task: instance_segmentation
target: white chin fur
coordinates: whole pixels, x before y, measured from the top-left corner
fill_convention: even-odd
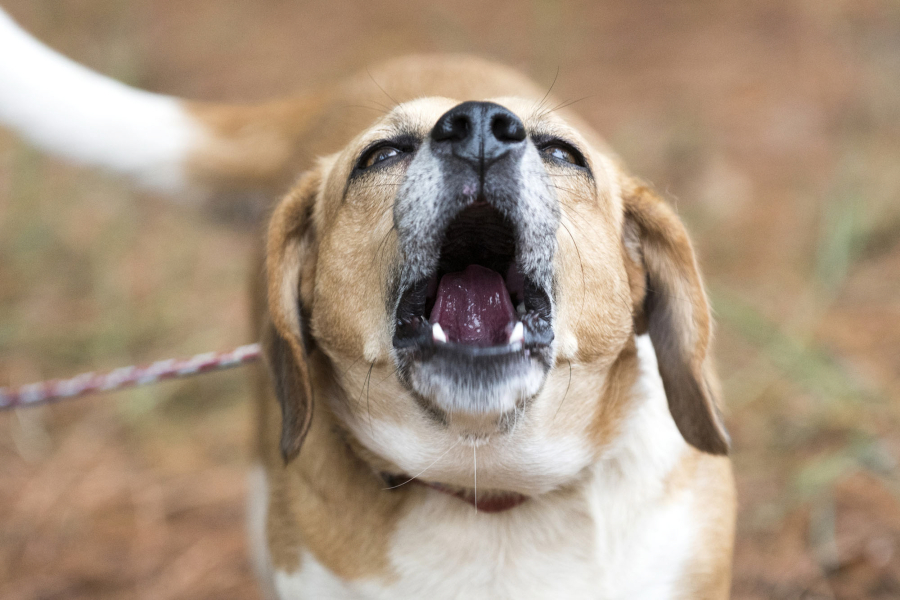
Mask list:
[[[420,365],[411,376],[411,383],[414,390],[446,413],[462,413],[467,415],[495,417],[515,410],[522,400],[532,397],[539,392],[546,373],[541,367],[534,365],[525,371],[509,375],[503,382],[486,385],[460,385],[449,378],[433,373],[426,367]]]

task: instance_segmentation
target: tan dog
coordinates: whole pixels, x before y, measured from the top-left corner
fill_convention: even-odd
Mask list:
[[[498,598],[709,599],[728,597],[735,508],[734,488],[708,351],[712,324],[689,237],[671,208],[626,172],[591,130],[571,115],[554,110],[535,86],[507,68],[466,57],[415,57],[391,62],[317,95],[255,107],[208,107],[131,90],[77,67],[38,44],[0,14],[0,56],[22,56],[15,66],[0,58],[0,119],[50,150],[129,173],[167,190],[245,186],[273,189],[299,178],[271,217],[265,249],[265,280],[256,285],[254,323],[264,344],[268,366],[258,368],[258,467],[251,480],[251,536],[266,590],[277,598]],[[385,98],[372,79],[388,91],[395,105],[383,114],[364,109]],[[35,100],[57,85],[69,92],[40,106]]]

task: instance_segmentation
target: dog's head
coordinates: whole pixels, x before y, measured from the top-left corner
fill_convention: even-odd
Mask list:
[[[622,376],[622,356],[634,356],[634,335],[650,333],[672,416],[686,441],[703,451],[724,455],[728,444],[707,374],[710,314],[691,246],[682,224],[666,204],[623,172],[588,131],[576,129],[557,113],[538,109],[532,100],[506,98],[462,103],[440,97],[402,103],[336,154],[322,159],[278,206],[270,225],[267,254],[270,325],[265,348],[283,413],[282,451],[287,461],[299,452],[316,401],[324,402],[367,459],[380,471],[413,474],[463,487],[473,480],[473,445],[477,446],[479,486],[534,494],[560,485],[597,458],[616,436],[616,409],[605,405]]]

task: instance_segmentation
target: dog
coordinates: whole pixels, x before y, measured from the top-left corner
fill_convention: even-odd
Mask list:
[[[262,189],[274,202],[254,279],[252,322],[266,360],[253,371],[257,400],[256,465],[250,479],[250,538],[262,586],[273,599],[465,598],[718,599],[729,596],[736,499],[716,381],[709,354],[713,323],[691,242],[675,212],[647,186],[632,176],[589,126],[551,102],[544,91],[510,68],[466,56],[412,56],[388,62],[319,92],[249,107],[200,104],[135,90],[80,67],[38,43],[0,12],[0,122],[49,152],[130,175],[141,183],[177,196]],[[372,110],[389,95],[391,107]]]

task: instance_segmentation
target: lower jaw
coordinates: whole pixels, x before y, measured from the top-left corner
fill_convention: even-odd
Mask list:
[[[504,401],[492,403],[479,402],[476,408],[470,408],[474,403],[469,402],[463,403],[457,401],[452,404],[441,398],[430,398],[415,394],[416,401],[433,422],[452,435],[459,438],[465,442],[478,444],[488,441],[491,436],[508,434],[520,423],[524,422],[529,397],[510,398]]]
[[[540,352],[522,350],[495,356],[466,357],[438,351],[426,356],[407,355],[400,371],[403,380],[417,398],[424,409],[445,422],[452,417],[456,423],[476,424],[483,430],[483,423],[493,423],[496,431],[496,424],[503,421],[506,415],[522,408],[522,404],[539,392],[549,370],[549,359]]]

